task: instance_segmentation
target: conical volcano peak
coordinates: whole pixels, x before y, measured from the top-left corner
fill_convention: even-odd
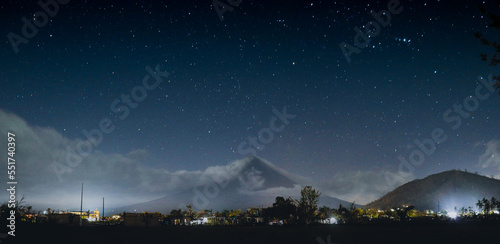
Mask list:
[[[242,159],[244,161],[245,161],[246,166],[251,166],[266,165],[265,160],[257,156],[253,155],[252,156],[248,156]]]
[[[266,169],[268,168],[274,170],[278,170],[280,169],[265,160],[257,156],[251,155],[253,156],[248,156],[239,160],[237,160],[227,165],[226,168],[229,173],[234,176],[239,174],[243,171],[253,168]]]
[[[115,211],[117,213],[125,211],[158,211],[167,213],[173,209],[178,209],[190,204],[197,210],[208,209],[220,210],[227,209],[243,209],[258,206],[271,206],[275,200],[276,196],[289,196],[295,198],[299,197],[301,186],[290,177],[291,173],[279,168],[268,161],[257,156],[250,156],[235,161],[226,165],[210,167],[204,172],[200,173],[202,183],[172,194],[165,193],[166,196],[149,201],[126,206],[119,208]],[[339,199],[324,195],[320,199],[320,204],[329,206],[348,205],[349,203]]]

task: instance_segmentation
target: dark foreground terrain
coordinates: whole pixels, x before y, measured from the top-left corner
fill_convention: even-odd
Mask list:
[[[417,243],[421,244],[436,243],[499,243],[500,234],[500,224],[472,223],[433,223],[427,224],[421,223],[415,224],[409,223],[405,224],[393,223],[392,224],[364,225],[327,225],[300,227],[293,226],[289,227],[254,226],[224,227],[201,226],[197,227],[154,227],[146,228],[115,226],[96,226],[82,227],[36,224],[20,224],[16,230],[16,237],[1,240],[1,243],[66,243],[70,244],[77,243],[236,243],[240,244],[249,243],[339,243]]]

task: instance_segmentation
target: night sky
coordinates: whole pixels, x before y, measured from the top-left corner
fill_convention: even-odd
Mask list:
[[[0,129],[5,142],[7,131],[19,133],[19,181],[27,199],[44,207],[47,201],[37,200],[36,193],[61,196],[68,185],[78,189],[82,180],[98,189],[98,180],[84,170],[86,162],[100,157],[101,172],[125,172],[129,169],[107,163],[106,157],[136,160],[141,169],[174,172],[200,172],[211,166],[224,165],[249,155],[240,150],[249,148],[249,137],[261,136],[268,142],[255,149],[256,154],[286,171],[332,187],[352,189],[350,193],[340,191],[337,196],[365,204],[391,189],[383,180],[388,171],[397,174],[401,156],[406,159],[417,147],[414,141],[428,139],[435,128],[441,128],[447,140],[437,145],[433,153],[411,171],[405,181],[452,169],[463,169],[500,177],[499,96],[485,87],[479,92],[492,95],[480,101],[475,109],[458,124],[456,111],[448,114],[448,121],[442,116],[446,111],[474,96],[476,88],[482,85],[477,76],[499,75],[498,68],[488,66],[478,55],[493,52],[472,35],[475,31],[498,41],[499,34],[487,27],[488,21],[477,8],[484,1],[400,1],[401,13],[391,14],[391,22],[370,38],[370,43],[346,59],[339,45],[343,43],[354,45],[355,29],[375,20],[370,11],[388,10],[388,1],[243,1],[231,11],[224,12],[222,22],[211,1],[83,1],[72,0],[59,8],[28,42],[19,44],[17,54],[9,39],[9,32],[22,36],[23,16],[32,22],[34,13],[43,10],[35,1],[2,1],[0,7],[2,42],[0,46]],[[93,153],[58,181],[52,167],[54,162],[60,162],[65,147],[86,139],[84,132],[99,128],[100,121],[107,118],[114,130],[103,134],[102,142],[93,148]],[[163,72],[162,82],[157,84],[151,76],[148,84],[156,87],[147,91],[143,87],[143,78],[150,73],[146,68]],[[112,192],[126,192],[117,180],[106,182]],[[129,96],[134,91],[141,101],[132,101],[134,108],[124,102],[122,95]],[[291,118],[284,124],[280,118],[273,119],[285,109]],[[281,129],[268,134],[271,120]],[[488,9],[499,10],[491,1],[485,1]],[[128,112],[116,109],[126,105]],[[370,191],[366,196],[355,195]]]

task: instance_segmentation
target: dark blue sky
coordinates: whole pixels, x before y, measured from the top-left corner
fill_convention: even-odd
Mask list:
[[[454,168],[467,169],[488,174],[500,174],[497,169],[483,169],[478,166],[480,156],[484,154],[488,142],[498,140],[500,114],[498,110],[499,96],[495,94],[481,103],[456,131],[443,118],[444,112],[474,93],[479,75],[498,74],[498,69],[491,68],[479,58],[479,53],[491,51],[474,38],[473,33],[478,31],[492,38],[499,35],[487,28],[487,21],[478,9],[479,1],[399,1],[404,11],[392,15],[390,25],[381,28],[379,34],[371,39],[369,46],[351,56],[352,62],[347,62],[338,45],[343,42],[353,45],[354,29],[374,20],[369,11],[386,10],[388,1],[243,1],[221,21],[209,1],[73,1],[60,6],[58,13],[15,53],[6,35],[11,32],[21,35],[24,16],[30,17],[42,8],[34,1],[2,1],[1,7],[3,43],[0,47],[0,109],[16,114],[35,127],[51,127],[68,139],[85,138],[81,131],[95,129],[102,118],[112,119],[115,128],[96,149],[103,152],[124,154],[139,149],[147,149],[148,155],[145,165],[171,171],[182,170],[202,170],[209,166],[224,164],[243,157],[237,147],[250,136],[258,136],[259,131],[268,127],[276,109],[281,112],[286,105],[289,114],[298,115],[261,150],[256,154],[284,169],[310,178],[327,179],[336,173],[352,170],[378,171],[382,170],[397,171],[399,163],[398,156],[407,157],[414,148],[414,139],[425,140],[435,128],[442,128],[448,137],[422,165],[415,168],[414,174],[418,177]],[[147,97],[121,121],[110,105],[123,94],[130,94],[147,73],[146,65],[154,68],[157,64],[171,75],[155,89],[147,92]]]

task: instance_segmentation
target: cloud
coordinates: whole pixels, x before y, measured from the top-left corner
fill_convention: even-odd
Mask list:
[[[261,197],[262,196],[274,197],[281,196],[285,198],[291,197],[297,199],[299,199],[302,186],[298,184],[295,184],[294,186],[290,188],[284,187],[274,187],[262,190],[256,191],[249,191],[245,189],[240,189],[239,192],[241,194]]]
[[[323,181],[319,184],[319,188],[323,194],[325,194],[345,200],[350,201],[354,201],[358,204],[366,204],[377,199],[392,190],[396,187],[412,180],[415,179],[415,175],[404,174],[404,176],[395,172],[381,170],[379,171],[363,171],[360,170],[356,171],[347,171],[335,174],[331,179]]]
[[[242,187],[243,188],[248,191],[253,191],[264,188],[265,180],[262,176],[262,172],[252,168],[251,172],[246,172],[245,175],[242,175],[238,177],[239,182]]]
[[[0,109],[0,135],[5,135],[9,132],[16,134],[16,173],[18,184],[17,197],[25,196],[27,202],[40,210],[50,207],[54,209],[78,209],[80,205],[80,193],[81,183],[84,183],[84,206],[97,207],[102,203],[102,197],[106,198],[107,206],[121,206],[148,201],[185,190],[190,190],[195,187],[211,184],[215,180],[222,180],[235,177],[240,180],[241,191],[251,194],[257,193],[288,196],[300,194],[300,185],[315,185],[323,194],[363,204],[372,201],[391,190],[396,186],[414,179],[413,175],[400,178],[399,174],[386,171],[357,171],[338,173],[328,180],[319,183],[268,164],[268,166],[297,183],[296,187],[266,189],[262,188],[266,181],[258,170],[242,172],[248,159],[238,160],[228,165],[209,167],[202,171],[182,171],[171,172],[162,168],[149,167],[143,164],[148,158],[149,152],[143,148],[121,154],[104,152],[95,147],[89,155],[82,158],[81,162],[72,167],[68,165],[68,171],[62,175],[62,181],[59,181],[53,166],[55,161],[66,165],[67,149],[75,150],[84,140],[77,138],[67,138],[53,128],[33,126],[18,116]],[[0,158],[7,158],[7,150],[0,148]],[[489,159],[484,164],[498,166],[499,162]],[[498,153],[498,141],[488,152]],[[1,173],[0,178],[1,182],[7,182],[7,173]],[[0,195],[3,199],[8,199],[7,192],[3,191]]]
[[[233,163],[231,167],[219,166],[210,167],[203,171],[183,171],[170,172],[164,169],[148,167],[143,164],[148,156],[148,151],[143,149],[136,150],[123,154],[101,152],[97,147],[87,156],[82,158],[81,162],[73,167],[68,166],[66,159],[68,147],[75,151],[78,144],[82,143],[81,139],[67,139],[54,129],[29,125],[25,120],[14,114],[0,110],[0,134],[6,136],[8,132],[16,134],[16,175],[18,183],[17,197],[25,196],[28,203],[36,206],[66,209],[79,207],[79,200],[81,183],[84,183],[85,199],[89,205],[98,206],[103,197],[110,197],[109,204],[118,206],[151,200],[175,192],[210,183],[212,179],[218,179],[225,174],[236,175],[241,168],[242,163],[238,162]],[[63,181],[59,181],[56,172],[53,167],[55,161],[65,166],[68,171],[61,175]],[[7,158],[7,152],[5,148],[0,151],[0,158]],[[7,173],[0,174],[1,182],[7,182]],[[3,190],[0,194],[1,199],[8,199],[7,192]]]
[[[484,169],[488,168],[492,168],[496,170],[497,176],[495,177],[500,177],[500,140],[489,140],[485,145],[486,150],[485,151],[479,158],[479,166]]]

